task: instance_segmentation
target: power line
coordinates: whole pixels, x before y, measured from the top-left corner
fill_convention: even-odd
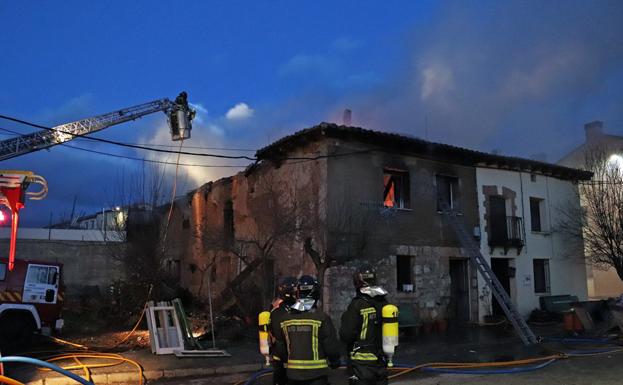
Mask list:
[[[198,149],[211,150],[230,151],[251,152],[255,152],[258,150],[254,149],[238,148],[215,147],[192,146],[183,146],[186,148]],[[158,144],[138,143],[128,143],[130,144],[148,147],[162,147],[175,148],[175,145]]]
[[[23,120],[4,115],[0,115],[0,118],[3,119],[50,131],[64,133],[62,134],[70,135],[74,138],[83,138],[91,140],[119,146],[138,149],[155,152],[186,155],[195,156],[210,157],[228,159],[244,159],[252,161],[256,161],[257,159],[253,157],[241,155],[242,156],[235,156],[218,154],[204,153],[199,153],[183,151],[179,152],[177,151],[154,148],[120,142],[106,139],[88,136],[85,134],[76,134],[41,125]]]
[[[50,131],[62,133],[77,138],[81,138],[104,143],[111,144],[123,147],[133,148],[161,153],[174,154],[220,158],[225,159],[242,159],[256,162],[262,159],[243,155],[237,156],[226,155],[207,153],[181,152],[148,147],[99,138],[95,137],[87,136],[87,134],[76,134],[37,124],[0,114],[0,119],[3,119]],[[289,160],[308,161],[349,156],[376,152],[374,149],[355,151],[347,153],[319,155],[310,157],[298,156],[300,157],[275,157],[269,159],[275,161],[285,161]]]
[[[94,150],[81,147],[73,145],[66,143],[61,143],[60,145],[70,148],[82,151],[106,156],[130,160],[151,163],[169,165],[176,165],[176,163],[172,162],[161,161],[142,158],[128,156],[116,154]],[[214,168],[246,168],[248,165],[213,165],[199,164],[179,163],[180,166],[191,167]],[[0,128],[0,130],[13,134],[21,135],[21,133],[4,128]],[[0,133],[0,135],[10,135],[8,134]]]

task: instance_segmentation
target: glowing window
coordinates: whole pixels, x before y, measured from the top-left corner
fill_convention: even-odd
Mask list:
[[[383,183],[384,187],[383,194],[383,204],[386,207],[401,208],[410,208],[409,183],[409,173],[406,171],[388,169],[384,169],[383,178]]]

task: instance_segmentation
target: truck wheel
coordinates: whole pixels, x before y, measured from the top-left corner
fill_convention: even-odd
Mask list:
[[[7,347],[11,349],[20,346],[26,346],[30,344],[34,335],[36,328],[35,322],[32,316],[27,313],[17,312],[4,315],[0,318],[0,342],[4,348]]]

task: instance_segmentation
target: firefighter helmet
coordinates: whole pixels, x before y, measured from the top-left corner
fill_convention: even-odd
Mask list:
[[[317,280],[313,277],[308,275],[304,275],[299,279],[298,284],[299,294],[299,298],[304,298],[317,300],[319,297],[319,284]]]
[[[364,287],[377,286],[376,277],[376,273],[372,266],[368,265],[363,265],[354,273],[353,278],[353,283],[356,289],[360,289]]]
[[[283,300],[286,305],[291,305],[295,303],[297,299],[298,295],[298,280],[294,277],[289,276],[282,278],[277,287],[277,296]]]

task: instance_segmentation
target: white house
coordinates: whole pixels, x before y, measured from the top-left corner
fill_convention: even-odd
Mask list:
[[[484,167],[476,167],[481,250],[522,315],[527,317],[532,310],[539,307],[539,297],[543,296],[568,294],[577,296],[581,300],[587,300],[587,283],[583,247],[566,239],[565,235],[556,231],[553,225],[557,223],[560,209],[571,202],[580,206],[574,176],[562,174],[555,176],[535,168],[534,172]],[[480,318],[489,313],[487,301],[480,300]],[[493,300],[493,315],[501,314],[501,310]],[[485,285],[479,275],[479,294]],[[532,167],[539,162],[531,162]],[[551,165],[543,164],[544,169]]]
[[[564,166],[578,168],[584,168],[586,155],[595,149],[606,151],[606,155],[613,161],[618,162],[623,162],[623,136],[607,134],[603,132],[603,122],[599,121],[595,121],[585,124],[585,142],[567,154],[560,160],[557,163]],[[604,270],[595,269],[590,263],[587,267],[589,297],[600,298],[614,297],[623,293],[623,283],[614,269]]]

